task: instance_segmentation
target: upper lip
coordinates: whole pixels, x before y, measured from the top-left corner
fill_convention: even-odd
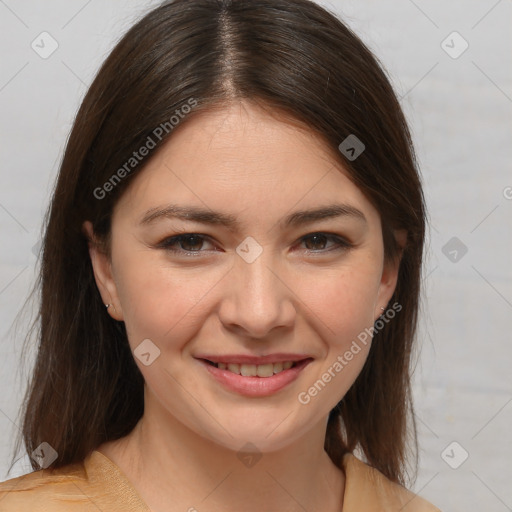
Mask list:
[[[311,356],[304,354],[294,354],[278,353],[276,354],[271,354],[264,356],[255,356],[239,354],[221,355],[210,355],[208,354],[195,356],[195,358],[207,360],[216,363],[241,364],[248,364],[259,365],[271,363],[276,363],[289,361],[293,362],[311,358]]]

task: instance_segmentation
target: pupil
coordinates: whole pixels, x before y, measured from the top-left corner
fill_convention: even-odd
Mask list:
[[[306,240],[306,244],[308,249],[313,250],[321,249],[324,248],[326,239],[327,238],[323,235],[313,235],[307,239]],[[316,240],[316,245],[320,244],[323,247],[311,247],[307,244],[313,240]],[[315,246],[315,243],[311,244]]]
[[[182,241],[182,247],[186,250],[191,250],[193,251],[200,248],[202,243],[202,241],[198,236],[194,235],[192,235],[185,237]],[[183,247],[183,245],[187,246],[195,246],[195,249],[190,249],[186,247]],[[194,244],[194,239],[196,242],[196,244]]]

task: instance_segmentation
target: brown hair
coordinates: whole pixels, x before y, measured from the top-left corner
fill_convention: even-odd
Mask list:
[[[250,99],[295,119],[320,136],[379,212],[382,220],[385,256],[388,261],[399,254],[392,229],[406,229],[408,234],[399,269],[398,283],[391,301],[402,305],[399,315],[375,334],[366,364],[348,393],[330,414],[324,448],[339,468],[343,453],[360,449],[368,462],[393,481],[404,482],[409,441],[417,447],[410,386],[410,361],[417,320],[425,223],[424,201],[409,130],[389,80],[375,56],[347,26],[325,9],[308,0],[177,0],[165,3],[149,13],[126,33],[105,61],[84,98],[72,128],[45,223],[40,277],[36,285],[41,291],[38,356],[23,406],[23,440],[29,455],[42,442],[48,442],[59,454],[52,468],[79,461],[104,442],[128,435],[143,414],[143,379],[130,350],[124,325],[108,316],[96,286],[82,224],[90,219],[96,235],[108,241],[112,208],[134,176],[143,169],[148,157],[99,199],[94,195],[152,134],[192,97],[198,104],[188,116],[233,100]],[[355,160],[347,159],[337,147],[351,133],[366,145],[363,153]],[[171,131],[156,144],[157,148],[172,135]]]

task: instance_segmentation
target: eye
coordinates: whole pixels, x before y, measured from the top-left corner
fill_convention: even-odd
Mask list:
[[[335,250],[346,250],[352,247],[352,244],[339,236],[333,234],[323,233],[313,233],[302,237],[301,242],[305,244],[308,252],[313,253],[323,253]],[[326,246],[329,241],[334,243],[330,248],[326,248]]]
[[[207,236],[197,233],[184,233],[182,234],[173,236],[165,239],[155,247],[163,249],[186,256],[199,256],[200,253],[210,250],[216,250],[215,248],[204,248],[204,244],[209,244],[213,247],[213,243],[209,241]],[[343,238],[337,235],[326,233],[312,233],[305,236],[300,239],[300,244],[305,244],[307,253],[324,253],[339,250],[349,250],[353,245]]]
[[[195,253],[205,252],[202,249],[204,244],[208,241],[205,235],[194,233],[185,233],[187,234],[182,234],[168,238],[159,243],[157,247],[166,249],[170,251],[187,255]]]

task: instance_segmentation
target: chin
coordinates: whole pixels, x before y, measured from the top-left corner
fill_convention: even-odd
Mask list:
[[[306,425],[297,426],[292,423],[294,415],[287,412],[279,416],[269,409],[268,415],[259,413],[257,418],[249,418],[241,421],[239,417],[227,418],[223,425],[226,430],[217,424],[206,427],[207,434],[201,434],[212,442],[237,453],[252,450],[258,453],[269,453],[284,449],[299,439],[308,429]]]

